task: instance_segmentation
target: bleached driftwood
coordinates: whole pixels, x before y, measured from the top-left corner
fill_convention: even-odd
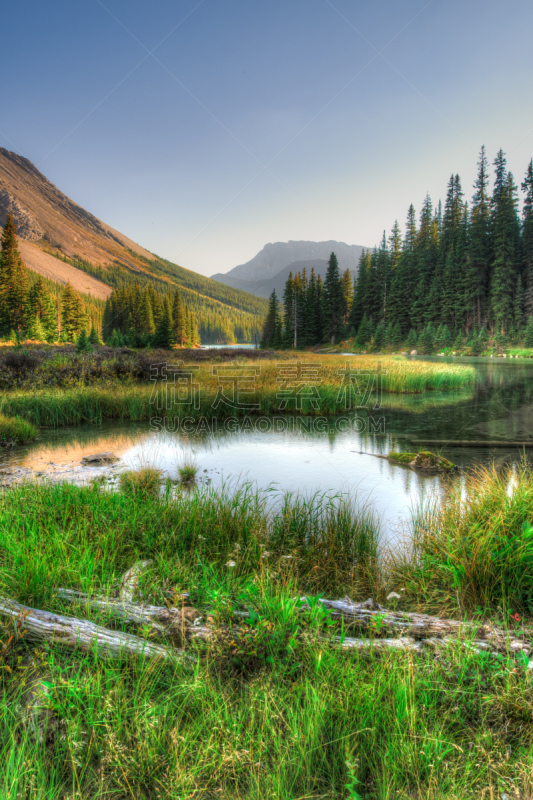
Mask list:
[[[523,652],[528,654],[532,647],[523,639],[514,637],[507,632],[490,624],[481,624],[473,622],[445,619],[423,614],[391,611],[376,603],[371,599],[361,603],[355,603],[348,598],[341,600],[319,599],[320,603],[331,612],[331,618],[342,621],[350,628],[365,630],[392,632],[418,640],[445,639],[460,639],[470,641],[473,646],[479,648],[484,643],[489,647],[500,652]],[[306,597],[299,600],[304,606],[307,602]]]
[[[71,649],[95,652],[102,656],[112,656],[124,658],[135,656],[154,657],[177,663],[190,660],[190,656],[177,650],[151,643],[133,635],[104,628],[84,619],[69,617],[29,607],[18,603],[8,598],[0,598],[0,616],[10,619],[26,631],[26,638],[33,641],[61,644]]]
[[[139,625],[150,625],[163,636],[176,640],[183,641],[187,638],[187,631],[192,626],[197,626],[202,618],[200,612],[191,607],[185,607],[181,609],[159,606],[136,604],[129,601],[101,596],[92,596],[71,589],[59,588],[58,597],[74,604],[78,603],[90,609],[102,612],[123,622]]]

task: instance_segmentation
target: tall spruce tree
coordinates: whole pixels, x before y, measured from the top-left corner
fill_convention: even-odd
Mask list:
[[[479,328],[486,322],[488,312],[491,251],[490,200],[488,191],[489,181],[489,168],[484,145],[482,146],[478,162],[478,172],[474,187],[470,217],[469,261],[465,279],[465,302],[468,310],[467,317],[467,327],[474,324]]]
[[[522,190],[525,194],[522,221],[522,238],[523,270],[525,289],[525,311],[528,316],[533,315],[533,159],[531,159],[528,166],[525,178],[521,185]]]
[[[333,345],[342,328],[345,311],[345,304],[337,259],[336,254],[332,252],[329,259],[324,284],[324,321],[327,336]]]
[[[261,349],[269,349],[273,347],[276,335],[276,326],[279,315],[279,305],[275,289],[270,296],[268,310],[263,327],[260,343]]]
[[[520,226],[517,213],[516,187],[511,172],[505,177],[505,185],[499,190],[494,203],[493,234],[493,253],[491,295],[491,304],[495,331],[504,336],[509,330],[513,324],[513,310],[516,286],[521,267],[520,238]],[[497,158],[497,170],[501,168],[501,163]]]
[[[20,336],[26,327],[28,310],[28,278],[26,268],[19,253],[15,226],[11,212],[9,212],[2,236],[0,263],[0,328],[4,334],[9,333],[12,329]]]

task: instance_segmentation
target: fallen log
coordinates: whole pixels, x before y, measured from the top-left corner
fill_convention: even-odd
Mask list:
[[[520,447],[533,448],[533,441],[526,441],[522,442],[498,440],[453,440],[447,439],[443,440],[429,439],[410,439],[411,443],[419,445],[437,445],[441,447],[485,447],[508,448]]]
[[[133,635],[101,627],[87,620],[69,617],[33,608],[20,604],[8,598],[0,598],[0,616],[13,620],[18,627],[25,630],[27,639],[33,641],[60,644],[72,649],[77,649],[87,652],[94,652],[103,657],[111,656],[123,658],[139,656],[152,658],[156,657],[170,662],[181,663],[195,659],[184,652],[151,643]]]
[[[148,605],[139,605],[126,600],[110,598],[103,596],[91,596],[71,589],[59,588],[58,597],[74,604],[78,603],[90,609],[106,613],[110,616],[123,622],[139,625],[150,625],[163,636],[182,642],[186,639],[188,630],[191,626],[197,627],[202,617],[199,611],[191,607],[186,607],[179,609]]]
[[[375,633],[392,631],[404,636],[409,636],[417,640],[432,639],[466,639],[479,648],[483,643],[500,652],[517,652],[522,651],[527,654],[531,651],[531,645],[524,640],[512,636],[507,632],[490,624],[481,624],[473,622],[445,619],[423,614],[391,611],[370,600],[357,604],[348,598],[341,600],[329,600],[321,598],[319,602],[330,611],[332,619],[342,621],[350,628],[362,630],[371,630]],[[299,599],[302,605],[306,605],[308,600],[304,597]]]

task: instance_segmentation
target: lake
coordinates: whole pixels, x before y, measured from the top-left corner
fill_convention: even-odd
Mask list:
[[[319,419],[284,416],[263,427],[256,420],[234,421],[229,425],[219,422],[216,430],[195,432],[153,430],[149,423],[108,424],[41,431],[39,442],[0,454],[0,477],[6,483],[34,476],[38,479],[84,482],[105,474],[113,483],[122,469],[148,465],[161,469],[164,476],[176,479],[178,466],[191,458],[197,465],[201,483],[217,487],[224,481],[252,481],[262,488],[273,487],[273,501],[279,491],[348,493],[372,504],[382,517],[387,538],[393,538],[407,523],[410,508],[442,489],[448,478],[419,475],[412,470],[375,457],[396,450],[422,449],[409,441],[413,438],[449,440],[442,454],[465,469],[494,461],[500,466],[517,462],[524,454],[517,446],[467,448],[454,445],[454,440],[501,440],[508,442],[533,440],[533,363],[526,360],[428,357],[421,360],[472,364],[477,371],[476,387],[464,393],[430,393],[415,396],[389,395],[379,410],[341,418]],[[113,467],[86,467],[81,464],[83,456],[112,450],[121,460]]]

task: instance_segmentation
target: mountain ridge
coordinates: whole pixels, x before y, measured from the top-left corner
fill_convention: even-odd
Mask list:
[[[321,260],[328,260],[332,251],[336,253],[340,270],[349,269],[353,275],[357,275],[357,268],[361,253],[364,247],[360,245],[350,245],[346,243],[333,240],[317,242],[302,240],[290,240],[286,242],[267,243],[254,257],[244,264],[238,265],[225,273],[215,273],[211,278],[227,285],[232,285],[227,281],[236,279],[252,281],[259,281],[273,277],[290,264],[298,261]]]

